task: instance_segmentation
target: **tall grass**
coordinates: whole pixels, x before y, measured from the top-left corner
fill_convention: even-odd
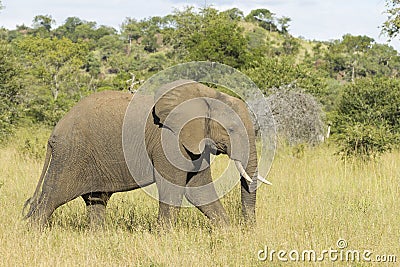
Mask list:
[[[362,163],[343,163],[335,157],[328,146],[306,150],[299,158],[284,152],[278,153],[269,176],[274,186],[262,186],[259,190],[257,201],[257,226],[249,228],[239,224],[240,212],[240,195],[238,187],[222,199],[232,221],[232,226],[222,229],[212,228],[202,214],[195,209],[187,208],[182,210],[177,227],[168,231],[159,230],[156,223],[158,203],[141,190],[114,194],[108,207],[105,229],[94,231],[87,228],[84,202],[79,198],[57,209],[52,218],[52,226],[42,232],[29,228],[21,218],[22,204],[33,192],[39,177],[43,162],[38,151],[44,148],[49,131],[37,130],[23,130],[7,145],[0,148],[0,264],[4,266],[100,266],[264,266],[268,264],[257,259],[258,251],[267,248],[271,250],[312,250],[319,251],[338,248],[336,242],[340,239],[347,240],[347,250],[370,250],[375,255],[397,255],[397,262],[400,262],[400,152],[385,155],[378,162]],[[365,266],[365,262],[343,262],[339,265]],[[288,266],[292,264],[278,261],[276,253],[272,265]],[[301,262],[296,265],[308,265],[310,262]],[[321,264],[333,264],[327,259]]]

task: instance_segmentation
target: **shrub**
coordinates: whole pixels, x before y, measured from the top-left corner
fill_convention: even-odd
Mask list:
[[[373,158],[389,150],[399,143],[400,119],[400,80],[387,78],[364,78],[357,80],[353,83],[346,85],[341,99],[339,103],[338,112],[335,121],[335,126],[337,133],[337,139],[339,146],[339,154],[346,156],[356,156],[364,159]]]
[[[324,129],[325,125],[323,121],[324,117],[324,114],[320,105],[313,96],[304,92],[297,88],[292,89],[288,87],[284,87],[272,90],[273,93],[267,98],[270,107],[275,120],[278,136],[283,138],[289,145],[293,146],[305,143],[313,145],[317,144],[323,140],[324,134]]]
[[[391,150],[394,141],[394,137],[391,133],[389,127],[386,125],[371,125],[366,123],[354,122],[347,122],[341,133],[337,135],[336,140],[338,140],[340,145],[338,153],[343,159],[348,158],[358,158],[362,160],[367,160],[374,159],[384,152]]]

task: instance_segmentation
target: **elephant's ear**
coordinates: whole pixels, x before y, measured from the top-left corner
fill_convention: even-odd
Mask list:
[[[164,86],[156,92],[154,111],[160,122],[162,124],[172,130],[177,135],[179,135],[179,140],[187,150],[194,154],[200,154],[204,148],[204,145],[202,141],[206,136],[206,124],[208,111],[208,107],[207,103],[203,97],[205,97],[214,92],[212,89],[198,83],[192,81],[180,80]]]

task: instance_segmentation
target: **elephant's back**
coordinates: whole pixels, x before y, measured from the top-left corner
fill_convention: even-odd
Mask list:
[[[96,93],[92,94],[84,98],[80,101],[66,114],[65,118],[67,119],[86,119],[86,118],[91,120],[96,118],[103,119],[107,117],[123,117],[127,107],[132,98],[132,94],[124,92],[114,91],[103,91]]]
[[[100,131],[100,127],[104,131],[111,127],[116,127],[122,124],[124,114],[129,103],[132,98],[132,94],[118,91],[104,91],[89,95],[78,102],[57,124],[53,133],[58,136],[62,136],[73,133],[72,132],[80,134],[93,134],[93,131]]]

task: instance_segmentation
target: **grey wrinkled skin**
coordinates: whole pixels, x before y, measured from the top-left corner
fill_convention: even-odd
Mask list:
[[[232,159],[241,161],[246,171],[254,179],[252,184],[241,177],[241,191],[242,211],[244,218],[253,221],[255,217],[256,190],[257,158],[254,129],[246,104],[240,100],[195,82],[184,82],[165,94],[154,103],[154,98],[150,96],[139,96],[133,110],[129,104],[133,97],[130,93],[107,91],[92,94],[79,102],[56,125],[48,141],[46,157],[42,173],[34,194],[25,204],[25,218],[41,226],[46,225],[54,210],[60,206],[78,197],[82,197],[86,204],[91,225],[102,224],[107,203],[113,193],[137,189],[156,182],[159,194],[159,222],[169,224],[175,222],[177,212],[184,196],[213,222],[218,225],[229,224],[228,216],[216,194],[209,166],[204,167],[204,162],[209,163],[211,154],[226,154]],[[186,112],[181,104],[195,98],[200,98],[197,103],[190,105],[200,116],[188,121],[180,116]],[[240,118],[244,131],[229,123],[235,120],[233,116]],[[147,118],[141,111],[150,106],[152,111]],[[192,169],[182,168],[187,162],[192,163]],[[128,111],[137,116],[129,116],[129,120],[124,120]],[[122,134],[130,136],[122,143]],[[165,149],[177,149],[175,154]],[[143,137],[146,149],[137,149],[143,147]],[[228,109],[224,111],[224,106],[217,103],[223,103]],[[180,155],[171,159],[169,155]],[[144,129],[140,129],[139,125],[144,125]],[[184,109],[179,109],[180,104]]]

